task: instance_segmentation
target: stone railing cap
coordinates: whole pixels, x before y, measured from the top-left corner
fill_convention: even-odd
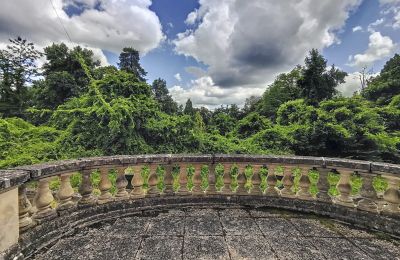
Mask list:
[[[21,176],[15,177],[16,183],[20,180],[24,180],[26,176],[32,180],[65,172],[73,172],[88,169],[94,169],[101,166],[125,166],[139,163],[144,164],[159,164],[190,163],[244,163],[273,164],[282,164],[305,165],[312,167],[323,167],[340,169],[342,168],[366,172],[382,172],[390,174],[400,174],[400,165],[393,164],[336,158],[302,156],[266,155],[241,155],[235,154],[231,155],[223,154],[153,154],[149,155],[123,155],[83,158],[72,160],[53,161],[46,163],[34,165],[17,167],[10,170],[22,174]],[[4,176],[5,180],[1,183],[0,189],[4,189],[9,178]],[[12,185],[11,179],[9,184]]]
[[[324,162],[326,167],[333,168],[345,168],[350,169],[363,171],[367,171],[367,172],[371,171],[371,162],[367,161],[355,160],[350,159],[334,158],[328,158],[324,157]]]
[[[29,172],[20,170],[0,170],[0,193],[5,190],[11,187],[14,187],[22,184],[26,182],[30,179],[30,175]]]
[[[400,165],[386,163],[374,162],[371,165],[371,170],[374,172],[386,173],[400,175]]]

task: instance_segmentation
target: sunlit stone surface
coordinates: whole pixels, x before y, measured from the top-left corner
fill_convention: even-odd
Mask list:
[[[371,233],[328,219],[277,210],[250,210],[242,208],[209,208],[189,207],[166,211],[153,211],[100,223],[81,229],[73,235],[62,239],[34,256],[33,259],[172,259],[400,259],[399,243],[381,234]]]

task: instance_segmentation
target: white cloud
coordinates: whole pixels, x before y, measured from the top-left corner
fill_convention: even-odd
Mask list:
[[[356,91],[360,91],[361,89],[361,85],[360,76],[363,75],[359,72],[353,72],[355,73],[350,73],[346,76],[345,81],[345,83],[339,85],[337,88],[345,97],[351,97]],[[380,74],[379,73],[373,74],[368,74],[368,73],[365,75],[366,79],[370,79],[371,77],[375,77]]]
[[[380,25],[384,23],[385,20],[382,18],[380,19],[378,19],[374,22],[368,25],[368,29],[367,27],[368,32],[372,32],[371,33],[375,32],[375,28]]]
[[[350,11],[357,7],[361,1],[355,0],[322,1],[318,0],[288,0],[276,1],[254,0],[249,5],[247,1],[235,0],[200,0],[200,8],[188,16],[187,23],[195,23],[194,28],[179,34],[174,42],[176,52],[183,55],[192,57],[208,66],[207,74],[215,84],[207,86],[211,88],[227,88],[242,89],[250,92],[252,88],[261,89],[266,87],[279,73],[287,71],[297,64],[301,63],[309,50],[313,48],[322,49],[339,41],[334,33],[343,27]]]
[[[196,21],[198,18],[198,13],[197,9],[188,14],[187,19],[185,21],[186,24],[189,25],[194,25]]]
[[[180,82],[182,81],[182,79],[180,73],[178,73],[174,75],[175,79]]]
[[[350,63],[349,65],[361,68],[365,66],[371,66],[374,62],[390,56],[394,50],[396,46],[393,42],[391,38],[387,36],[382,36],[380,32],[373,32],[369,38],[369,42],[368,49],[362,54],[357,54],[350,57]]]
[[[54,5],[62,21],[74,42],[83,46],[92,48],[103,60],[104,56],[99,53],[101,49],[119,53],[123,47],[130,46],[134,47],[142,53],[145,53],[157,47],[164,38],[160,22],[156,14],[149,9],[151,2],[150,0],[132,0],[128,1],[122,0],[107,1],[85,0],[53,0]],[[14,0],[12,1],[2,1],[0,11],[0,42],[7,42],[9,38],[20,36],[34,42],[39,46],[43,47],[48,45],[53,42],[67,42],[68,40],[51,5],[50,1],[46,0],[27,1],[23,0]],[[75,4],[81,3],[86,9],[80,14],[69,17],[62,8],[69,4]],[[102,8],[93,8],[100,3]]]
[[[236,88],[222,88],[215,85],[210,76],[205,76],[191,81],[188,88],[184,88],[180,86],[175,86],[169,89],[170,93],[177,102],[184,105],[189,97],[193,103],[195,107],[199,107],[203,106],[208,108],[213,109],[222,105],[238,104],[240,106],[244,105],[245,99],[251,96],[261,96],[265,89],[256,87],[252,88],[234,87]]]
[[[354,32],[361,31],[364,29],[360,26],[355,26],[357,27],[353,27],[352,31]]]

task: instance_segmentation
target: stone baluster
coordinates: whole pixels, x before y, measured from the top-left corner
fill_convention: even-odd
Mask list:
[[[195,170],[193,178],[193,182],[194,186],[192,192],[194,194],[202,194],[203,192],[201,188],[201,174],[202,164],[194,164],[194,168]]]
[[[278,196],[279,194],[279,192],[277,188],[276,189],[277,182],[277,178],[275,174],[276,166],[277,165],[268,165],[268,169],[267,184],[268,186],[265,192],[266,195],[273,196]]]
[[[222,194],[229,195],[227,194],[232,194],[231,189],[231,175],[230,175],[232,168],[232,164],[230,163],[226,163],[228,164],[223,164],[224,168],[224,178],[223,176],[224,183],[224,187],[222,189]]]
[[[252,167],[253,174],[252,179],[253,187],[250,192],[250,194],[255,195],[262,195],[262,192],[260,186],[261,183],[260,170],[262,167],[262,165],[253,165]]]
[[[173,165],[172,165],[168,164],[170,165],[165,165],[165,172],[164,181],[165,187],[164,194],[168,195],[172,195],[174,193],[173,188],[173,180],[172,171]]]
[[[383,178],[387,180],[388,184],[388,188],[385,192],[383,198],[385,202],[385,204],[383,208],[383,212],[390,213],[399,213],[400,211],[399,207],[400,205],[400,193],[399,189],[400,183],[400,179],[399,177],[383,175]]]
[[[207,192],[207,193],[211,195],[213,194],[217,194],[216,185],[215,187],[216,181],[216,177],[215,170],[216,164],[210,164],[209,167],[209,173],[208,180],[209,186]]]
[[[39,221],[43,219],[45,219],[56,216],[56,212],[51,206],[51,204],[54,200],[54,198],[51,191],[49,187],[49,182],[52,178],[48,178],[40,179],[38,182],[37,192],[35,198],[34,198],[37,211],[34,215],[34,219]]]
[[[26,187],[25,185],[21,185],[18,189],[18,193],[19,213],[19,227],[20,231],[22,231],[26,230],[30,227],[32,226],[32,220],[30,216],[31,204],[26,195]]]
[[[82,180],[81,184],[79,188],[79,193],[80,193],[82,197],[79,202],[79,204],[84,205],[90,205],[95,203],[96,202],[96,198],[92,195],[93,189],[91,178],[90,179],[92,172],[91,170],[86,170],[82,171]]]
[[[150,173],[148,182],[149,184],[148,195],[153,196],[158,195],[159,193],[157,186],[158,181],[157,172],[156,173],[158,166],[157,164],[150,164],[149,167]]]
[[[317,196],[317,200],[325,202],[332,202],[332,199],[330,195],[329,194],[330,185],[328,179],[329,172],[331,172],[331,170],[327,168],[318,168],[319,176],[317,185],[318,191]]]
[[[286,197],[294,197],[295,195],[294,191],[292,191],[292,188],[294,184],[293,176],[292,172],[294,168],[295,167],[289,166],[285,166],[284,169],[284,173],[282,181],[282,183],[284,187],[281,191],[281,196]]]
[[[373,181],[374,175],[373,175],[369,173],[361,173],[362,179],[362,184],[361,193],[362,199],[358,202],[357,207],[357,208],[362,210],[374,212],[378,212],[378,206],[376,202],[378,198],[375,190],[373,186]]]
[[[57,207],[57,210],[65,210],[71,208],[75,206],[75,202],[72,200],[73,194],[74,196],[74,191],[71,185],[70,178],[71,174],[73,173],[67,173],[65,174],[61,174],[60,177],[60,182],[61,182],[59,190],[57,196],[59,200],[59,203]]]
[[[143,188],[144,181],[141,174],[142,172],[142,166],[138,165],[136,165],[132,167],[133,171],[133,177],[131,181],[133,188],[131,192],[131,196],[134,198],[141,198],[145,197],[145,192]]]
[[[99,189],[101,193],[99,197],[98,198],[98,204],[103,204],[109,202],[113,200],[112,195],[110,192],[110,190],[112,186],[112,184],[110,180],[108,175],[109,173],[109,169],[107,168],[100,168],[100,176]]]
[[[311,183],[309,177],[309,167],[308,169],[305,165],[304,167],[300,167],[301,172],[301,176],[299,182],[299,191],[297,192],[297,196],[302,199],[307,200],[311,200],[312,198],[312,196],[310,192]]]
[[[188,166],[189,165],[181,163],[183,164],[180,164],[179,169],[180,173],[179,174],[179,183],[180,181],[179,195],[184,196],[189,194],[187,186],[188,181],[187,170]]]
[[[236,192],[237,194],[246,195],[247,193],[247,191],[245,187],[246,181],[245,172],[247,165],[248,164],[238,164],[238,188]]]
[[[126,199],[129,198],[129,194],[127,190],[126,190],[128,185],[128,181],[125,174],[126,167],[116,168],[117,173],[116,184],[117,189],[117,193],[115,194],[115,198],[118,200]]]
[[[335,197],[334,202],[341,205],[350,207],[354,207],[354,202],[352,197],[351,196],[351,192],[352,188],[350,183],[351,177],[354,171],[343,169],[341,170],[340,171],[340,177],[339,181],[337,185],[337,188],[339,192],[339,196]]]

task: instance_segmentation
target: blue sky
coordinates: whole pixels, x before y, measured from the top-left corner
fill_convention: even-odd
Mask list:
[[[290,71],[296,64],[302,64],[309,49],[318,48],[328,60],[328,64],[334,64],[349,73],[345,83],[338,88],[345,95],[350,95],[359,88],[357,73],[363,66],[373,73],[378,73],[387,60],[399,51],[400,35],[400,0],[338,0],[332,1],[310,0],[254,0],[250,1],[236,0],[52,0],[55,8],[61,19],[60,23],[49,0],[14,0],[3,2],[0,11],[0,47],[4,47],[10,37],[23,36],[42,48],[52,43],[66,42],[70,47],[81,45],[91,49],[102,64],[116,65],[119,53],[123,47],[132,46],[142,53],[141,63],[148,73],[148,83],[159,77],[166,80],[172,96],[180,103],[185,103],[189,97],[196,106],[217,107],[223,104],[243,104],[245,99],[253,95],[261,95],[278,74]],[[61,24],[66,28],[73,42],[69,43]]]

